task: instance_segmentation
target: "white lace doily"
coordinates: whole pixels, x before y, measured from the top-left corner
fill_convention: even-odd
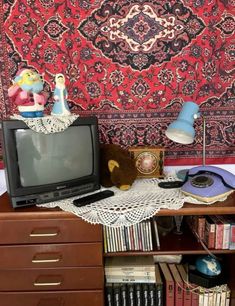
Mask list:
[[[50,116],[31,118],[25,118],[19,115],[14,114],[11,118],[11,119],[15,119],[24,121],[28,127],[36,132],[47,134],[61,132],[65,130],[67,128],[79,117],[78,115],[62,116]]]
[[[108,188],[116,193],[114,196],[93,203],[79,208],[72,204],[74,198],[70,198],[55,202],[37,205],[40,206],[50,208],[59,207],[65,211],[73,213],[90,223],[97,224],[101,224],[114,227],[125,226],[129,226],[133,224],[138,223],[153,216],[161,209],[173,209],[177,210],[181,208],[185,202],[197,204],[213,204],[201,202],[191,197],[184,195],[179,188],[171,189],[163,189],[158,186],[159,180],[157,179],[143,179],[141,180],[136,180],[129,191],[120,191],[117,187]],[[175,180],[175,178],[168,178],[167,181],[171,180]],[[225,200],[224,197],[221,201]],[[106,188],[102,188],[103,191]]]

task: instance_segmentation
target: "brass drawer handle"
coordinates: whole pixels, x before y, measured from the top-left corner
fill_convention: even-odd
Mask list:
[[[61,281],[59,282],[34,282],[34,286],[57,286],[61,285],[62,282]]]
[[[62,256],[60,253],[54,252],[46,252],[42,253],[36,253],[32,259],[32,263],[52,263],[59,262],[61,260]]]
[[[35,230],[34,231],[30,233],[30,237],[54,237],[58,235],[59,233],[59,229],[52,228],[54,229],[43,229],[45,230],[41,229]]]
[[[60,260],[60,258],[56,258],[54,259],[32,259],[32,263],[50,263],[59,262]]]

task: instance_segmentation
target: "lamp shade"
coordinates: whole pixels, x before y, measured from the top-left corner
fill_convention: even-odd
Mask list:
[[[195,130],[193,126],[194,122],[194,120],[198,117],[198,113],[199,107],[196,103],[192,102],[185,102],[183,105],[182,109],[179,114],[177,119],[171,123],[168,127],[166,131],[166,135],[167,137],[175,142],[183,144],[191,144],[194,140],[195,134]]]

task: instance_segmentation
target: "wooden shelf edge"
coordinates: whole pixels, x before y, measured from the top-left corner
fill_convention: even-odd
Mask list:
[[[185,203],[184,205],[181,209],[177,210],[172,209],[161,209],[156,215],[163,216],[186,215],[206,215],[231,214],[235,214],[235,192],[232,192],[226,200],[222,202],[218,201],[212,204],[197,204]]]
[[[208,252],[203,249],[199,250],[195,250],[173,251],[162,250],[164,251],[159,250],[147,251],[136,251],[118,252],[104,253],[103,256],[106,257],[115,257],[119,256],[124,257],[133,256],[160,255],[193,255],[208,254]],[[211,249],[210,251],[214,254],[235,254],[235,250],[219,250]]]

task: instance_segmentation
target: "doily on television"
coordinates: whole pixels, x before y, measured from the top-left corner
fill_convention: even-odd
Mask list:
[[[171,189],[163,189],[158,186],[160,180],[156,179],[140,179],[135,181],[130,190],[126,191],[120,191],[117,187],[108,188],[114,191],[115,195],[109,198],[107,198],[79,208],[72,204],[74,198],[79,198],[79,196],[58,201],[38,205],[38,206],[50,208],[58,207],[65,211],[70,212],[80,217],[86,221],[93,224],[101,224],[112,227],[129,226],[140,222],[153,216],[161,209],[169,209],[178,210],[183,206],[185,202],[197,204],[213,204],[201,202],[191,197],[184,195],[179,188]],[[164,181],[175,180],[175,178],[168,178]],[[225,198],[219,200],[224,202]],[[100,189],[105,191],[105,188]]]
[[[68,128],[79,116],[80,115],[60,116],[50,116],[31,118],[25,118],[19,115],[15,114],[10,118],[24,121],[29,128],[36,132],[41,133],[47,134],[61,132]]]

